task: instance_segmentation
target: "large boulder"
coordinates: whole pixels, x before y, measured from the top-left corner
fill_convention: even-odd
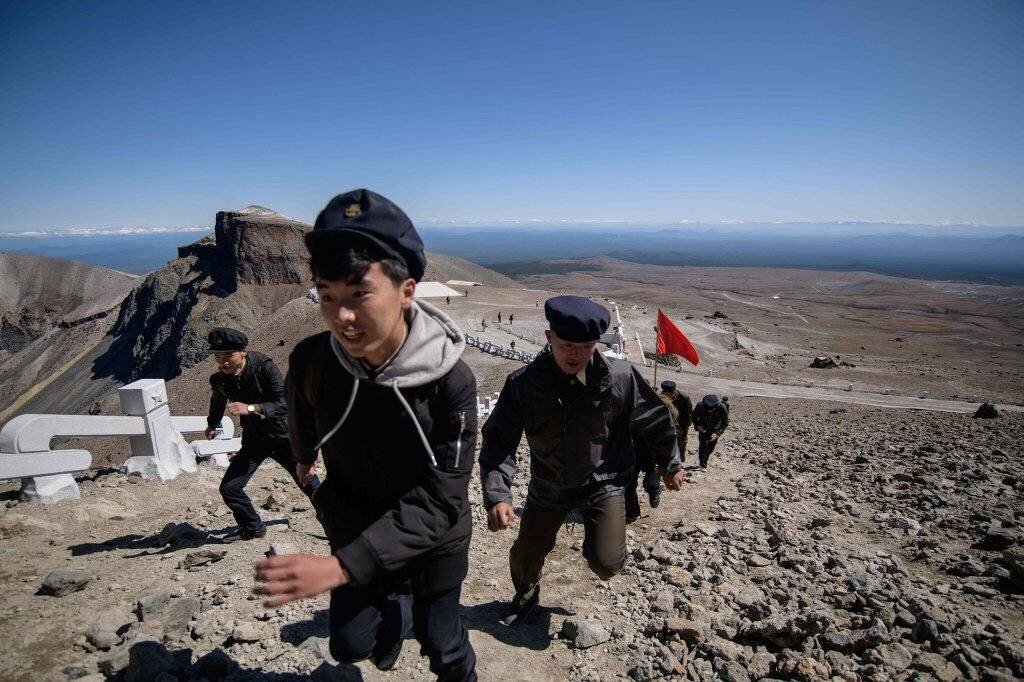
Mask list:
[[[62,597],[85,588],[92,576],[81,571],[66,569],[59,569],[49,573],[44,579],[39,589],[38,594],[58,597]]]
[[[973,415],[974,418],[989,419],[998,418],[1001,416],[996,406],[990,403],[982,403]]]

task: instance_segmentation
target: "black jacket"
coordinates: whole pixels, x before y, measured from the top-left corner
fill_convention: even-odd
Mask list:
[[[254,351],[248,351],[245,366],[240,375],[227,375],[220,371],[210,376],[211,396],[207,422],[209,427],[218,427],[228,402],[241,402],[260,406],[258,412],[240,416],[243,444],[269,441],[275,444],[287,444],[288,438],[287,409],[285,398],[284,377],[273,361],[269,357]]]
[[[729,407],[727,402],[721,401],[715,410],[710,410],[701,402],[696,405],[692,412],[692,421],[696,430],[700,433],[721,435],[726,429],[729,423]]]
[[[447,317],[439,322],[431,305],[417,302],[417,320],[411,322],[410,336],[389,369],[372,376],[341,351],[328,332],[304,339],[291,354],[287,386],[293,452],[299,461],[310,464],[317,458],[317,446],[341,421],[341,425],[320,447],[328,474],[313,499],[334,551],[356,586],[419,575],[430,591],[452,589],[466,576],[472,522],[467,487],[472,470],[477,432],[477,399],[475,377],[460,357],[465,341]],[[436,350],[438,342],[446,347],[441,358]],[[423,342],[423,333],[433,335],[433,341]],[[443,327],[443,343],[436,336]]]
[[[668,408],[628,362],[595,354],[586,371],[586,386],[561,372],[548,350],[538,356],[533,362],[509,375],[494,410],[484,425],[480,465],[485,506],[512,501],[510,489],[516,466],[516,451],[524,432],[530,448],[531,458],[530,494],[544,499],[559,500],[585,487],[622,487],[635,464],[634,439],[664,471],[676,471],[680,466],[674,425]]]
[[[692,411],[692,403],[689,396],[677,390],[673,399],[673,403],[678,413],[677,427],[681,440],[685,441],[691,421]]]

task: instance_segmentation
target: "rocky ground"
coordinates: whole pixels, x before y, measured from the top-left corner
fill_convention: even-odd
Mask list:
[[[629,528],[630,561],[624,573],[604,583],[589,573],[581,555],[582,525],[567,524],[547,564],[541,608],[529,621],[511,630],[496,623],[511,592],[506,556],[515,532],[488,533],[479,505],[463,604],[482,679],[800,679],[887,680],[1013,679],[1024,676],[1022,551],[1024,414],[978,421],[964,415],[885,410],[820,402],[735,398],[732,426],[706,472],[690,469],[687,485]],[[368,664],[336,666],[326,653],[326,596],[267,611],[252,594],[252,565],[268,549],[324,553],[327,546],[307,502],[278,467],[269,461],[251,482],[249,492],[271,525],[266,540],[224,545],[210,533],[232,525],[216,490],[221,471],[210,467],[161,485],[102,471],[82,483],[82,501],[49,508],[18,503],[12,490],[0,510],[0,580],[6,592],[0,611],[0,677],[12,680],[104,679],[147,680],[430,679],[415,642],[408,642],[395,672],[381,673]],[[517,491],[521,502],[527,478],[522,472]]]

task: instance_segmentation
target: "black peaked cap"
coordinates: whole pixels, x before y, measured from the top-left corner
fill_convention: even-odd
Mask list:
[[[226,327],[218,327],[211,330],[208,335],[209,349],[212,352],[224,352],[240,350],[244,350],[248,344],[248,339],[245,333],[235,329]]]
[[[353,241],[369,242],[385,252],[390,257],[405,263],[412,278],[418,282],[422,279],[426,268],[426,259],[423,243],[410,218],[395,204],[381,195],[366,189],[357,189],[335,196],[317,216],[312,232],[304,237],[309,250],[324,248],[337,248],[350,245]]]
[[[549,323],[550,328],[560,339],[571,342],[584,343],[596,342],[609,326],[610,316],[606,308],[586,298],[577,296],[561,296],[548,299],[545,303],[545,316]]]

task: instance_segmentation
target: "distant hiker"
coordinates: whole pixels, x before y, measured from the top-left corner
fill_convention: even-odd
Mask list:
[[[514,315],[510,313],[508,317],[508,324],[511,325],[512,325],[514,319]]]
[[[500,325],[502,321],[502,317],[501,312],[498,312],[497,317],[498,324]]]
[[[450,305],[451,301],[450,296],[446,296],[446,304],[449,305]]]
[[[408,216],[385,197],[363,189],[336,196],[328,203],[305,238],[326,331],[302,340],[292,352],[286,390],[291,411],[291,437],[300,479],[311,470],[320,452],[329,473],[314,502],[330,543],[331,556],[301,555],[273,556],[257,564],[258,592],[272,596],[265,602],[268,609],[330,590],[329,624],[331,656],[345,664],[369,658],[382,671],[395,666],[409,628],[406,615],[411,598],[411,626],[432,671],[441,680],[476,680],[475,657],[460,612],[461,585],[467,574],[472,519],[468,493],[477,433],[477,397],[475,377],[461,357],[466,345],[463,334],[445,313],[413,296],[427,264],[422,242]]]
[[[482,319],[481,322],[482,327],[482,331],[486,331],[487,327],[486,319]]]
[[[510,346],[513,351],[515,350],[515,346],[516,346],[515,340],[511,340],[510,342]]]
[[[669,489],[679,490],[682,479],[681,464],[675,454],[675,432],[668,409],[629,363],[596,353],[596,343],[609,324],[609,312],[598,304],[577,296],[559,296],[546,301],[545,312],[550,328],[545,332],[549,346],[529,364],[509,375],[492,413],[483,428],[483,446],[479,457],[484,500],[491,532],[506,529],[515,519],[510,488],[516,471],[516,450],[525,431],[530,451],[531,478],[519,533],[510,553],[510,569],[515,590],[509,614],[501,621],[508,625],[519,622],[538,604],[542,570],[546,556],[554,546],[557,533],[570,511],[578,508],[585,518],[583,553],[593,571],[604,580],[620,572],[627,558],[624,489],[634,467],[634,442],[642,444],[658,466]]]
[[[535,307],[539,307],[539,301],[535,301]]]
[[[228,327],[217,327],[208,333],[209,349],[220,370],[209,378],[212,391],[205,434],[207,439],[213,438],[225,412],[239,418],[242,429],[242,447],[232,458],[220,485],[221,495],[234,516],[238,529],[224,540],[250,540],[266,536],[266,526],[245,491],[245,487],[263,461],[270,458],[280,464],[298,482],[289,440],[283,376],[273,361],[261,353],[246,350],[249,338],[242,332]],[[299,483],[303,491],[311,497],[320,483],[315,474]]]
[[[720,400],[715,394],[708,394],[692,410],[692,420],[694,427],[698,434],[699,446],[699,460],[701,469],[706,469],[709,458],[716,446],[719,438],[726,429],[729,423],[729,408],[728,399],[724,397]]]
[[[681,461],[685,462],[686,449],[693,408],[691,399],[684,393],[678,390],[675,382],[670,380],[660,382],[661,398],[668,398],[676,409],[678,416],[676,423],[677,433],[677,439]]]

